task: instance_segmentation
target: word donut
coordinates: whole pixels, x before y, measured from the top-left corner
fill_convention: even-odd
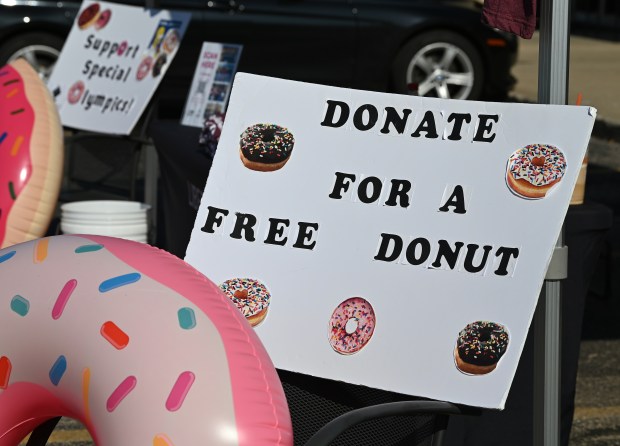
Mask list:
[[[256,326],[264,320],[267,314],[271,296],[265,285],[256,280],[247,278],[234,278],[226,281],[219,286],[224,293],[237,307],[252,326]]]
[[[489,373],[495,369],[499,361],[506,351],[509,343],[509,336],[504,326],[493,322],[485,321],[477,321],[467,325],[459,334],[454,352],[455,363],[458,369],[465,374],[478,375]]]
[[[61,186],[64,151],[62,128],[55,104],[46,86],[32,67],[25,61],[21,59],[0,68],[0,248],[43,236],[47,230],[53,216]]]
[[[363,348],[370,340],[374,332],[376,321],[374,310],[370,303],[366,300],[360,297],[354,297],[346,300],[339,304],[330,317],[329,326],[329,341],[332,348],[337,352],[344,355],[352,354],[357,352]]]
[[[0,446],[15,446],[32,430],[49,419],[65,416],[80,420],[98,446],[143,445],[165,446],[226,445],[262,446],[292,445],[291,421],[285,397],[275,369],[257,336],[238,311],[213,283],[186,263],[165,252],[141,243],[101,236],[76,236],[62,235],[31,241],[0,250],[0,281],[3,289],[0,310]]]
[[[567,164],[564,155],[561,150],[551,145],[533,144],[524,147],[518,150],[511,155],[508,161],[506,176],[506,180],[509,187],[517,195],[527,198],[537,199],[545,197],[552,187],[560,182],[565,172]]]
[[[249,127],[242,133],[240,143],[240,156],[243,163],[247,168],[257,171],[274,171],[280,169],[288,162],[294,146],[294,137],[286,128],[273,124],[256,124]]]

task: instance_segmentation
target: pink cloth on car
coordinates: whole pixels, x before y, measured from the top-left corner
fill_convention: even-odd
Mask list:
[[[530,39],[535,31],[536,25],[536,0],[485,0],[482,13],[482,22],[492,27],[512,33],[523,38]]]

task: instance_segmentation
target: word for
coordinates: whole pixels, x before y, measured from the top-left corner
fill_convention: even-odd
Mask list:
[[[256,216],[248,213],[241,213],[239,212],[235,214],[235,220],[233,228],[229,235],[233,239],[243,239],[249,242],[256,242],[255,228],[258,222]],[[267,234],[262,243],[273,245],[285,246],[289,240],[286,231],[289,227],[291,223],[289,219],[272,218],[268,218],[269,222]],[[302,222],[297,223],[298,229],[296,239],[292,247],[296,248],[312,250],[316,244],[316,237],[319,227],[318,223]],[[215,233],[216,229],[220,227],[229,213],[229,210],[208,206],[208,213],[204,225],[200,230],[206,233]]]
[[[386,262],[394,262],[416,266],[425,266],[429,268],[454,270],[459,265],[461,271],[474,274],[481,273],[485,270],[490,253],[494,250],[495,261],[492,263],[493,273],[499,276],[506,276],[514,270],[520,249],[502,246],[495,249],[489,245],[482,246],[482,253],[478,252],[480,245],[472,243],[466,245],[458,240],[451,245],[447,240],[440,240],[436,243],[434,248],[429,240],[423,237],[413,238],[406,247],[402,237],[396,234],[382,233],[378,250],[373,259]]]
[[[377,107],[371,104],[365,104],[358,106],[351,114],[351,107],[345,102],[328,99],[321,126],[339,128],[344,126],[348,129],[356,129],[360,131],[368,131],[377,127],[379,133],[389,135],[402,135],[410,132],[411,137],[416,138],[437,139],[441,137],[451,141],[460,141],[466,138],[470,141],[491,143],[496,137],[496,126],[499,122],[500,115],[496,114],[480,114],[473,116],[469,113],[451,113],[445,118],[442,112],[429,110],[421,111],[414,116],[412,108],[399,110],[393,107],[385,107],[379,121],[380,113]],[[351,124],[349,122],[352,114]]]
[[[374,176],[361,177],[355,195],[351,191],[350,198],[365,204],[371,204],[381,200],[385,206],[408,208],[411,203],[412,188],[413,186],[411,181],[403,179],[389,179],[389,190],[382,194],[383,186],[388,182]],[[328,196],[333,199],[337,200],[342,199],[349,194],[350,186],[354,184],[358,177],[356,174],[340,172],[335,172],[335,179],[332,191]],[[465,194],[462,185],[455,185],[450,195],[438,210],[442,212],[449,212],[453,207],[452,212],[458,214],[466,214],[465,199]]]
[[[118,65],[102,65],[92,61],[93,60],[87,60],[82,71],[82,74],[86,75],[89,80],[95,77],[104,78],[117,81],[126,82],[131,71],[131,67],[122,67]]]
[[[410,205],[412,185],[411,181],[400,179],[391,179],[389,192],[384,202],[385,206],[398,206],[406,208]],[[360,202],[367,204],[376,202],[381,196],[383,185],[383,181],[377,177],[371,176],[362,178],[357,186],[357,191],[356,195]],[[356,182],[357,176],[350,173],[336,172],[334,186],[328,197],[334,199],[342,199],[344,195],[348,192],[351,185]]]
[[[111,56],[116,55],[120,57],[123,57],[135,59],[140,47],[139,45],[129,45],[127,41],[117,42],[113,42],[109,40],[104,40],[99,38],[95,38],[95,34],[91,34],[86,38],[86,42],[84,46],[85,49],[90,49],[97,52],[100,57],[105,55],[107,58],[111,58]]]
[[[83,109],[88,110],[92,107],[101,107],[101,113],[112,112],[128,113],[131,109],[135,99],[126,99],[115,96],[114,97],[101,94],[91,94],[87,89],[80,103],[85,108]]]

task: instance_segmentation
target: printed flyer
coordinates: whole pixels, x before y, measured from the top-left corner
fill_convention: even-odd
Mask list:
[[[184,125],[202,128],[205,120],[212,115],[225,113],[230,91],[242,50],[242,46],[238,45],[208,42],[204,42],[201,51],[182,118],[182,124]]]
[[[587,107],[446,100],[343,89],[238,73],[235,80],[224,127],[191,236],[185,260],[216,283],[253,325],[277,368],[401,393],[487,408],[504,408],[549,264],[587,148],[597,110]]]
[[[104,133],[126,135],[131,133],[176,54],[190,19],[190,14],[163,10],[154,10],[111,3],[85,1],[75,21],[48,83],[58,108],[63,126]]]

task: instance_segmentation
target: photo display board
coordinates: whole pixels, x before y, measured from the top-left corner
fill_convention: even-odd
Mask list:
[[[49,80],[48,85],[55,98],[63,126],[102,133],[128,135],[134,128],[177,52],[191,16],[189,13],[148,9],[105,2],[84,1]]]
[[[201,53],[197,64],[181,121],[183,125],[202,128],[206,119],[212,115],[225,113],[230,91],[242,50],[242,45],[228,44],[209,42],[204,42],[201,49]]]
[[[227,117],[187,251],[186,260],[220,286],[251,322],[278,368],[423,397],[488,408],[503,408],[513,379],[548,266],[565,217],[597,112],[590,107],[460,101],[358,91],[241,74],[234,81]]]

